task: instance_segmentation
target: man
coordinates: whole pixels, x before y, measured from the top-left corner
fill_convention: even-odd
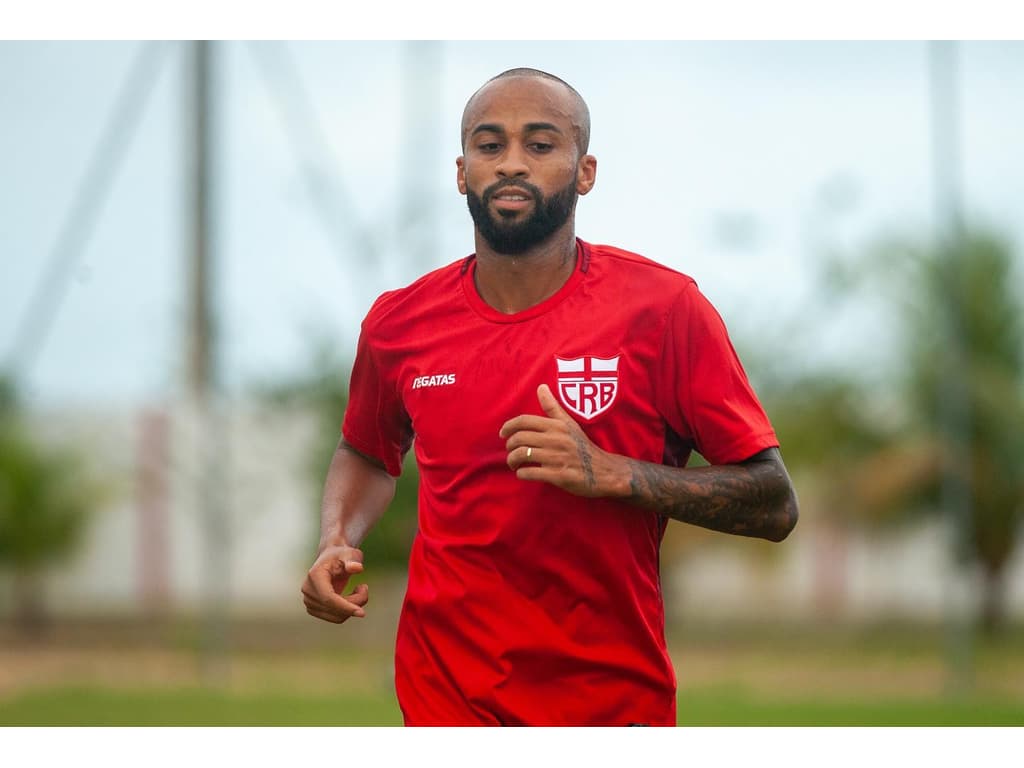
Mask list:
[[[596,183],[596,159],[588,153],[590,115],[580,95],[559,77],[521,68],[497,75],[472,96],[464,111],[456,180],[474,221],[476,253],[379,298],[363,322],[340,441],[323,492],[321,549],[302,587],[308,613],[335,624],[365,614],[369,591],[364,583],[345,596],[348,577],[364,569],[359,545],[392,499],[402,457],[413,442],[420,471],[419,526],[410,557],[408,586],[396,642],[396,691],[407,724],[675,725],[676,682],[665,644],[658,548],[669,518],[733,534],[783,540],[798,520],[796,500],[772,429],[733,351],[721,319],[688,277],[629,252],[575,239],[574,206]],[[713,466],[685,469],[691,449],[697,449]]]

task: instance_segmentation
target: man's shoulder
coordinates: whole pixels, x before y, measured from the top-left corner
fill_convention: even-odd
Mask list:
[[[456,291],[461,290],[460,279],[468,259],[463,258],[431,271],[425,274],[406,286],[384,292],[375,301],[368,312],[363,324],[374,326],[396,319],[402,319],[414,314],[422,314],[434,306],[439,306],[451,301]]]
[[[661,285],[671,291],[680,291],[691,285],[696,285],[695,280],[687,274],[633,251],[607,244],[588,244],[592,260],[603,266],[611,273],[620,273],[632,280],[640,280]]]

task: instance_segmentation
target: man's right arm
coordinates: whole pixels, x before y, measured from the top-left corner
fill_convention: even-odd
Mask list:
[[[385,469],[382,463],[358,451],[342,439],[334,453],[326,479],[321,510],[321,535],[317,558],[307,574],[302,587],[302,593],[307,612],[314,617],[333,623],[342,623],[351,616],[364,617],[369,588],[364,583],[347,595],[342,594],[350,575],[363,571],[363,554],[358,548],[368,532],[381,517],[395,494],[395,479]]]

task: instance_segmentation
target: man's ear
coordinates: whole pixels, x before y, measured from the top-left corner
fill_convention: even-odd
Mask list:
[[[465,161],[463,156],[456,157],[457,175],[457,184],[459,192],[463,195],[467,195],[467,188],[465,176]]]
[[[588,154],[581,157],[578,162],[577,169],[577,176],[576,189],[579,195],[586,195],[593,187],[596,181],[597,163],[596,157]]]

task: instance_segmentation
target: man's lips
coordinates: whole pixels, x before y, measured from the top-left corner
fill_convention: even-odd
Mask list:
[[[503,208],[517,208],[524,207],[533,201],[533,196],[528,192],[524,190],[513,188],[505,188],[491,196],[491,202]]]

